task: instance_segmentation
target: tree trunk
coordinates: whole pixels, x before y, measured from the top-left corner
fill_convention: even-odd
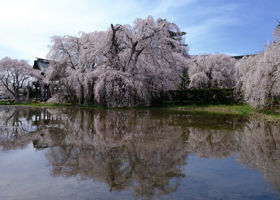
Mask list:
[[[31,87],[28,86],[27,88],[26,101],[29,102],[31,97]]]
[[[15,103],[20,103],[21,101],[19,95],[16,95],[15,98]]]
[[[79,104],[84,104],[84,87],[81,83],[80,85],[80,93]]]

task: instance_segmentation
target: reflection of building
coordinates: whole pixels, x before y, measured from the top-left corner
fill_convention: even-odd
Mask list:
[[[32,140],[33,146],[35,149],[41,149],[48,148],[48,144],[46,140],[45,142],[44,134],[40,134],[40,137],[36,138],[37,139]]]

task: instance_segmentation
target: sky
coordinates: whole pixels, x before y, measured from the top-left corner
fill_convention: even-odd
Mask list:
[[[36,57],[45,58],[51,44],[51,37],[55,35],[79,35],[80,32],[87,32],[100,31],[108,29],[111,23],[116,24],[129,24],[133,25],[133,21],[137,18],[145,18],[150,15],[156,19],[161,18],[165,19],[178,25],[181,30],[187,32],[185,39],[191,55],[211,53],[223,53],[231,55],[240,55],[255,54],[263,50],[268,42],[272,40],[272,33],[280,18],[280,0],[110,0],[4,0],[0,0],[0,59],[7,56],[16,59],[23,59],[28,61],[31,65]]]

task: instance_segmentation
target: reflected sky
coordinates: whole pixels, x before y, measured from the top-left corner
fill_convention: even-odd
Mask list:
[[[0,199],[152,199],[279,199],[280,185],[280,127],[257,119],[249,119],[232,116],[221,116],[196,114],[192,115],[180,112],[169,112],[161,110],[101,110],[70,108],[49,109],[45,108],[0,107]]]

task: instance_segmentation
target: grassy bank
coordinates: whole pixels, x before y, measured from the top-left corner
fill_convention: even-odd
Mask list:
[[[26,103],[24,102],[20,103],[16,103],[7,101],[0,101],[0,105],[7,105],[20,106],[24,106],[39,107],[60,107],[73,106],[69,103],[63,104],[51,104],[39,102],[30,102]]]
[[[253,116],[262,118],[268,121],[272,121],[275,122],[280,123],[280,114],[279,112],[263,109],[256,109],[252,107],[249,105],[186,105],[178,106],[173,105],[169,106],[168,105],[168,109],[172,111],[172,110],[181,111],[188,113],[204,113],[208,114],[225,115],[237,115],[246,117]]]
[[[0,105],[5,105],[20,106],[37,107],[47,107],[51,108],[64,107],[74,107],[91,108],[104,108],[103,106],[96,104],[92,104],[78,105],[80,104],[74,105],[70,103],[64,103],[60,104],[58,103],[54,103],[36,102],[27,102],[17,103],[5,101],[0,101]]]
[[[220,114],[237,115],[248,116],[254,112],[254,110],[251,106],[247,105],[191,105],[173,106],[172,105],[167,108],[170,110],[175,110],[184,111],[189,113],[196,112],[196,113],[201,112],[216,114]]]

